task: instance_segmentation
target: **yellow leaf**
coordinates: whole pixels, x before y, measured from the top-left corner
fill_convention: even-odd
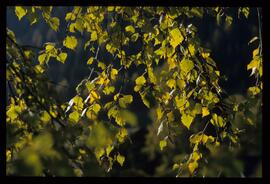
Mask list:
[[[164,148],[165,147],[167,146],[167,141],[165,140],[161,140],[159,143],[160,148],[161,152]]]
[[[69,120],[74,123],[77,123],[78,122],[80,118],[80,114],[76,111],[75,111],[70,114],[69,115]]]
[[[157,116],[157,120],[160,120],[162,117],[164,112],[160,109],[162,108],[157,108],[156,110]]]
[[[98,104],[94,104],[92,108],[95,113],[98,114],[99,110],[100,112],[101,106]]]
[[[114,92],[115,91],[115,87],[112,86],[108,87],[110,86],[106,86],[103,91],[105,95],[108,95]]]
[[[223,127],[224,125],[223,118],[222,117],[217,115],[217,114],[214,113],[212,116],[212,119],[210,121],[213,125],[219,127]]]
[[[170,38],[170,43],[174,49],[178,46],[176,45],[179,45],[184,39],[179,29],[177,28],[174,29],[170,31],[170,35],[171,39]]]
[[[175,118],[174,119],[174,115],[172,111],[168,113],[167,114],[168,120],[169,122],[173,122]]]
[[[169,66],[169,70],[170,70],[174,69],[177,65],[176,66],[175,58],[173,58],[169,57],[167,60],[167,62]]]
[[[196,162],[192,162],[188,164],[188,168],[190,173],[193,174],[194,172],[198,167],[198,163],[195,161]]]
[[[117,161],[122,167],[125,160],[125,157],[119,154],[117,156]]]
[[[202,52],[201,54],[204,59],[207,59],[210,55],[210,53],[208,53]]]
[[[210,113],[207,107],[202,107],[202,117],[204,117],[210,114]]]
[[[146,80],[143,75],[139,77],[135,80],[137,86],[138,85],[144,85],[146,81]]]
[[[100,98],[99,94],[95,91],[91,91],[90,94],[90,104],[95,101],[99,99],[100,99]]]
[[[193,61],[187,59],[183,59],[180,63],[181,73],[183,73],[184,77],[185,76],[194,68],[194,64]]]
[[[94,59],[94,57],[90,57],[87,62],[88,65],[91,65],[93,63]]]
[[[65,19],[67,21],[71,20],[71,21],[75,20],[76,17],[74,13],[72,12],[68,13],[67,12]]]
[[[194,56],[195,54],[195,49],[194,45],[190,44],[188,46],[189,53],[190,51],[191,56]]]
[[[98,32],[94,31],[91,33],[91,37],[90,41],[96,41],[97,39],[97,33]]]
[[[175,90],[176,85],[176,81],[173,79],[169,79],[166,83],[169,88],[173,89],[174,88]]]
[[[119,99],[119,103],[120,107],[125,108],[127,107],[127,104],[129,104],[133,101],[133,97],[130,95],[124,95],[123,97]]]
[[[121,143],[123,143],[125,139],[128,135],[128,133],[126,129],[125,128],[121,128],[120,130],[116,135],[117,140]]]
[[[134,33],[135,31],[134,27],[130,25],[125,27],[125,31],[128,32]]]
[[[59,28],[60,22],[59,18],[55,17],[54,17],[50,19],[49,22],[50,27],[55,31],[57,31]]]
[[[176,83],[177,83],[177,85],[181,90],[185,88],[186,84],[184,80],[180,79],[178,79]]]
[[[153,72],[153,68],[152,67],[148,67],[148,76],[150,80],[151,83],[156,84],[157,80]]]
[[[111,79],[114,80],[115,80],[118,73],[118,70],[113,68],[111,71]]]
[[[67,57],[67,53],[61,52],[63,53],[61,53],[57,56],[57,60],[58,60],[63,63],[65,63],[65,61]]]
[[[47,54],[44,53],[44,54],[39,55],[38,58],[39,63],[42,65],[46,59],[47,55]]]
[[[21,6],[16,6],[15,8],[15,12],[19,20],[23,19],[21,18],[24,17],[27,13],[27,9],[26,9]]]
[[[67,36],[63,42],[63,45],[68,48],[74,50],[76,48],[77,44],[78,43],[76,38],[73,36]]]
[[[259,47],[253,51],[253,58],[259,54]]]
[[[190,115],[186,114],[184,114],[181,116],[181,120],[184,126],[185,126],[189,129],[191,124],[193,121],[194,117]]]

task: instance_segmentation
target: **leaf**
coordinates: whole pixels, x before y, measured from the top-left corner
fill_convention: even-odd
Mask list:
[[[98,104],[94,104],[92,108],[95,113],[98,114],[99,110],[100,112],[101,106]]]
[[[161,152],[164,148],[165,147],[167,146],[167,141],[165,140],[161,140],[159,143],[160,148]]]
[[[97,39],[97,32],[95,31],[94,30],[91,34],[90,42],[91,41],[96,41]]]
[[[210,55],[210,53],[202,52],[201,54],[204,59],[207,59]]]
[[[76,38],[73,36],[67,36],[63,42],[63,45],[68,48],[74,50],[76,48],[77,44],[78,43]]]
[[[169,122],[173,122],[175,120],[173,112],[172,111],[168,113],[167,114],[168,120]]]
[[[19,20],[21,20],[27,13],[27,9],[22,7],[23,6],[16,6],[15,9],[15,13]]]
[[[67,12],[65,19],[67,21],[71,20],[71,21],[75,20],[76,17],[74,13],[72,12],[68,13]]]
[[[143,102],[146,107],[150,108],[150,103],[148,99],[146,98],[146,94],[141,94],[141,98]]]
[[[176,28],[170,31],[170,36],[171,40],[170,38],[170,43],[174,49],[184,40],[184,38],[181,33],[179,29],[177,28]]]
[[[114,92],[115,91],[115,87],[111,86],[106,86],[103,91],[104,94],[107,95],[108,95]]]
[[[162,109],[158,107],[156,110],[157,116],[157,120],[160,120],[162,117],[164,112],[161,110]]]
[[[57,60],[63,63],[65,63],[65,61],[67,57],[67,53],[61,52],[63,53],[61,53],[57,56]]]
[[[197,161],[193,161],[195,162],[190,162],[188,165],[188,166],[189,171],[192,175],[197,168],[198,168],[198,164]]]
[[[130,25],[125,27],[125,31],[128,32],[134,33],[135,31],[134,27]]]
[[[184,77],[185,76],[194,68],[194,64],[193,61],[187,59],[183,59],[180,63],[181,73],[183,73]]]
[[[119,103],[120,107],[125,108],[126,108],[128,103],[129,105],[133,100],[133,99],[132,95],[124,95],[123,97],[119,99]]]
[[[148,71],[148,76],[150,80],[151,83],[156,84],[157,80],[154,74],[153,69],[152,67],[147,67]]]
[[[193,121],[194,117],[190,115],[186,114],[184,114],[181,116],[181,120],[184,126],[185,126],[189,129],[191,124]]]
[[[111,71],[111,79],[114,80],[115,80],[118,73],[118,70],[113,68]]]
[[[123,143],[125,139],[128,135],[128,133],[126,129],[125,128],[121,128],[120,130],[116,135],[117,140],[121,143]]]
[[[178,79],[176,83],[179,88],[179,89],[183,90],[185,88],[186,84],[184,80],[180,79]]]
[[[74,123],[77,123],[78,122],[80,118],[80,114],[76,111],[75,111],[70,114],[69,115],[69,120]]]
[[[227,15],[225,19],[226,25],[229,26],[232,24],[233,18],[232,17]]]
[[[143,75],[139,77],[135,80],[137,86],[138,85],[144,85],[146,82],[146,80]]]
[[[180,168],[180,165],[178,164],[174,164],[172,170],[176,170],[176,169]]]
[[[259,55],[259,46],[257,49],[253,50],[253,58],[255,58],[255,56]]]
[[[261,91],[259,87],[255,86],[251,87],[250,88],[249,86],[248,91],[252,96],[254,96],[260,93]]]
[[[117,161],[122,167],[125,160],[125,157],[119,154],[117,156]]]
[[[188,47],[189,53],[190,51],[191,56],[194,56],[195,54],[195,48],[193,44],[189,44]]]
[[[213,124],[215,126],[219,127],[223,127],[224,125],[223,119],[220,115],[219,117],[215,112],[212,116],[212,119],[210,120],[211,124]]]
[[[175,90],[176,86],[176,81],[173,79],[169,79],[166,83],[169,88],[173,89],[174,88]]]
[[[54,17],[50,19],[49,22],[50,27],[55,31],[58,31],[60,23],[60,22],[59,18],[55,17]]]
[[[87,62],[88,65],[91,65],[93,63],[94,59],[94,57],[90,57]]]
[[[44,53],[44,54],[39,55],[38,58],[39,63],[42,65],[46,59],[47,55],[47,54]]]
[[[207,107],[202,107],[202,117],[204,117],[210,114],[210,113]]]

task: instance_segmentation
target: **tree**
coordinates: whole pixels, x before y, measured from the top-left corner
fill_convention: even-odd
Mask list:
[[[197,34],[196,21],[204,18],[206,14],[216,18],[218,24],[224,23],[229,26],[234,21],[231,14],[235,13],[230,8],[166,7],[74,7],[72,11],[66,14],[64,23],[57,17],[52,17],[53,7],[43,7],[37,6],[29,7],[15,6],[14,11],[19,20],[26,17],[31,25],[43,20],[55,31],[59,31],[59,27],[65,27],[65,34],[64,39],[54,43],[48,42],[41,48],[18,44],[14,32],[7,28],[6,52],[7,83],[9,91],[7,111],[7,175],[65,175],[88,176],[98,163],[106,172],[110,172],[116,162],[122,166],[125,162],[126,155],[122,154],[119,149],[123,143],[132,142],[130,136],[132,128],[137,126],[137,116],[132,112],[131,104],[140,99],[147,108],[154,110],[156,117],[156,134],[159,139],[157,145],[161,151],[165,149],[170,145],[174,145],[184,133],[188,138],[181,140],[190,145],[188,149],[189,154],[183,159],[174,163],[171,167],[177,171],[177,175],[201,176],[200,169],[204,164],[205,158],[210,155],[221,146],[229,147],[236,146],[240,143],[239,137],[241,130],[233,124],[236,114],[242,112],[250,112],[250,108],[257,102],[261,108],[262,82],[262,52],[261,35],[252,39],[249,43],[259,40],[259,46],[253,52],[252,60],[247,66],[247,70],[252,70],[251,75],[256,77],[256,84],[248,89],[249,97],[244,102],[239,103],[220,86],[221,74],[218,65],[211,56],[211,51],[202,45]],[[88,75],[76,86],[76,95],[67,102],[61,103],[50,94],[48,87],[49,80],[46,73],[49,62],[60,62],[64,64],[71,53],[75,51],[79,44],[78,37],[83,35],[88,38],[83,42],[85,52],[91,54],[86,63],[91,67]],[[238,8],[238,16],[248,18],[249,8]],[[255,120],[250,117],[245,120],[252,124]]]

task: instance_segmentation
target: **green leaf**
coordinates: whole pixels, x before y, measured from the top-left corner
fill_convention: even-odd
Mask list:
[[[120,107],[125,108],[126,108],[128,103],[129,105],[133,100],[133,99],[132,95],[124,95],[123,97],[119,99],[119,103]]]
[[[73,36],[67,36],[63,42],[63,45],[68,48],[74,50],[76,48],[77,44],[78,43],[76,38]]]
[[[181,120],[184,126],[185,126],[189,129],[191,124],[193,121],[194,117],[190,115],[186,114],[184,114],[181,116]]]
[[[122,167],[125,160],[125,157],[119,154],[117,156],[117,161]]]
[[[63,63],[65,63],[67,57],[67,53],[61,52],[63,53],[61,53],[57,56],[57,60]]]
[[[19,20],[21,20],[27,13],[27,9],[21,6],[16,6],[15,9],[15,13]]]
[[[167,141],[165,140],[161,140],[159,143],[160,148],[161,152],[164,148],[165,147],[167,146]]]
[[[80,118],[80,114],[76,111],[75,111],[70,114],[69,115],[69,120],[74,123],[77,123],[78,122]]]

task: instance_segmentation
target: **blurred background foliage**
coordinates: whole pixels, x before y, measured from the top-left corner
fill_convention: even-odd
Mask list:
[[[141,101],[139,96],[134,93],[134,98],[130,108],[135,115],[133,122],[138,123],[134,128],[130,129],[131,133],[130,140],[119,147],[119,151],[126,156],[123,168],[116,164],[111,172],[107,173],[99,166],[94,156],[86,154],[84,150],[76,149],[86,161],[82,164],[86,167],[84,176],[169,176],[174,177],[177,173],[170,165],[185,158],[186,153],[189,153],[191,147],[181,140],[186,140],[190,135],[177,126],[178,140],[173,144],[169,143],[167,147],[161,152],[159,146],[159,139],[156,132],[159,126],[156,122],[156,115],[154,110],[147,109]],[[203,19],[197,20],[194,24],[197,26],[202,45],[212,50],[211,54],[217,63],[221,72],[226,77],[221,86],[230,94],[230,98],[234,98],[238,103],[243,102],[250,98],[246,94],[248,86],[252,86],[253,79],[249,78],[249,72],[245,69],[252,57],[252,50],[256,48],[247,44],[250,39],[258,35],[258,21],[256,8],[250,8],[250,13],[248,19],[237,17],[237,10],[232,10],[233,14],[233,22],[230,27],[223,23],[219,26],[215,19],[207,15]],[[261,96],[251,100],[249,111],[237,113],[232,124],[237,126],[242,131],[240,134],[240,144],[237,146],[216,148],[211,150],[211,157],[204,159],[203,167],[198,176],[225,177],[262,177],[262,113],[260,108]],[[67,165],[66,158],[59,154],[57,150],[52,149],[53,144],[64,146],[68,148],[69,144],[61,145],[64,141],[62,136],[55,133],[52,130],[36,137],[30,137],[28,142],[29,146],[21,152],[19,158],[16,162],[17,167],[7,167],[7,173],[19,173],[22,175],[30,175],[39,173],[42,169],[41,162],[51,171],[59,175],[74,175],[78,176],[82,175],[81,170],[73,170]],[[54,95],[59,101],[64,102],[72,98],[76,93],[75,89],[78,83],[89,74],[89,69],[86,63],[88,56],[83,47],[83,42],[85,35],[81,35],[78,39],[78,46],[75,52],[71,52],[68,59],[64,65],[59,62],[49,62],[48,76],[52,82],[48,84],[49,93]],[[55,32],[46,24],[42,21],[30,26],[28,20],[23,19],[19,22],[14,12],[14,8],[7,8],[7,27],[14,31],[18,42],[27,45],[32,45],[40,47],[46,42],[56,42],[65,38],[65,31],[62,26],[58,32]],[[54,7],[53,16],[59,17],[60,21],[64,21],[66,13],[71,11],[71,7]],[[135,68],[127,78],[134,78],[139,73],[141,73],[140,69]],[[94,144],[98,142],[103,145],[101,137],[87,141],[89,145]],[[130,94],[134,92],[128,83],[124,86],[126,92]],[[71,135],[74,130],[71,128],[66,130],[66,134]],[[105,55],[102,55],[104,60],[111,59]],[[100,127],[99,131],[106,131],[106,128]],[[80,165],[81,158],[77,158],[78,165]],[[7,153],[7,159],[9,158],[11,153]],[[96,134],[107,135],[103,132]],[[8,140],[8,144],[14,140]]]

